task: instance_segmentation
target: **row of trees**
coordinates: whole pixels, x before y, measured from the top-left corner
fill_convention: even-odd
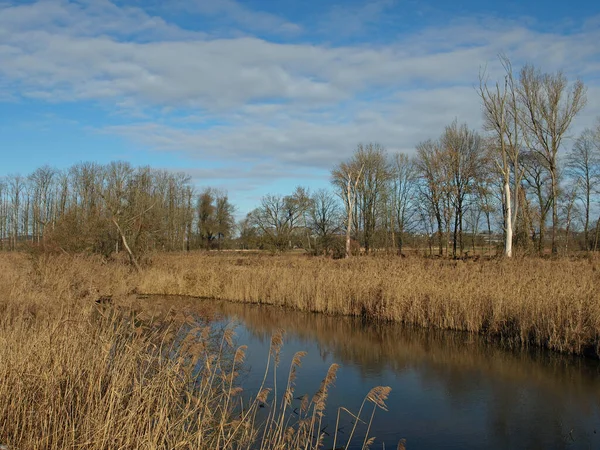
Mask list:
[[[222,248],[226,247],[284,249],[299,247],[315,253],[333,253],[347,256],[363,247],[365,252],[384,248],[401,253],[408,239],[411,245],[423,246],[431,253],[459,256],[472,247],[502,243],[504,256],[511,257],[514,244],[527,251],[543,252],[548,246],[553,254],[577,240],[579,249],[596,250],[599,244],[600,220],[594,221],[600,193],[600,122],[566,145],[571,123],[586,103],[586,89],[580,81],[569,83],[563,73],[544,73],[527,64],[516,75],[508,58],[501,56],[504,78],[492,83],[482,71],[478,88],[485,125],[481,133],[455,120],[439,136],[418,143],[410,156],[399,152],[391,155],[378,143],[359,145],[352,156],[331,170],[331,189],[312,192],[301,186],[289,195],[266,195],[258,207],[236,225],[233,206],[224,192],[208,188],[198,192],[185,174],[154,170],[148,167],[136,168],[119,161],[107,165],[80,163],[63,172],[43,166],[25,178],[16,174],[0,181],[0,247],[12,250],[25,241],[64,251],[88,251],[106,254],[125,250],[135,266],[140,255],[149,250],[179,250]]]
[[[12,175],[0,180],[0,247],[6,249],[15,249],[25,241],[68,252],[88,251],[109,254],[114,251],[126,250],[135,266],[139,256],[149,250],[187,250],[200,247],[209,248],[222,245],[223,240],[231,238],[235,225],[233,207],[224,193],[211,189],[196,193],[187,174],[155,170],[148,167],[135,168],[124,162],[113,162],[107,165],[92,163],[78,164],[63,172],[46,166],[38,169],[28,176]]]
[[[336,166],[331,173],[332,186],[338,200],[329,193],[321,191],[310,197],[306,189],[299,189],[290,196],[266,196],[258,208],[249,215],[244,224],[244,235],[254,234],[268,244],[281,249],[294,245],[327,250],[345,234],[345,255],[350,256],[353,242],[358,242],[367,253],[376,247],[401,251],[407,236],[424,238],[430,252],[436,247],[439,254],[463,255],[469,243],[472,247],[485,236],[489,247],[495,233],[503,242],[503,254],[512,257],[514,244],[527,251],[544,252],[549,228],[551,253],[557,254],[561,243],[566,250],[575,235],[582,250],[598,249],[600,220],[593,223],[594,208],[598,203],[600,180],[600,119],[595,129],[586,129],[563,157],[559,151],[563,149],[573,120],[586,104],[586,89],[582,82],[569,83],[563,72],[544,73],[527,64],[515,75],[508,57],[500,56],[505,75],[502,81],[489,83],[485,73],[481,72],[478,92],[482,102],[485,126],[482,134],[456,121],[446,127],[441,136],[418,143],[414,156],[398,153],[390,156],[379,144],[359,145],[352,157]]]

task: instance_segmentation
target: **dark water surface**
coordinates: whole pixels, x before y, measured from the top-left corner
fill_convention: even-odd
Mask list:
[[[247,305],[185,298],[159,297],[146,300],[164,303],[200,317],[207,308],[217,311],[216,324],[235,323],[236,344],[248,346],[243,382],[245,391],[256,390],[263,378],[271,336],[278,329],[284,329],[285,333],[278,376],[278,386],[284,386],[292,355],[301,350],[308,352],[298,373],[296,395],[306,393],[313,396],[332,362],[340,365],[337,380],[328,397],[326,432],[333,434],[338,406],[343,406],[356,413],[367,392],[375,386],[390,386],[392,391],[387,402],[388,412],[378,410],[369,434],[376,437],[374,448],[396,449],[399,439],[406,439],[406,449],[600,449],[600,362],[539,350],[511,350],[481,338],[460,333],[409,328],[393,324],[365,323],[359,319],[295,312],[267,306]],[[338,438],[344,444],[351,426],[348,419],[343,422]],[[352,448],[361,447],[362,439],[354,439]]]

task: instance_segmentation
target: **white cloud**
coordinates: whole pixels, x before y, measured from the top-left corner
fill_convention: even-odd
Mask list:
[[[472,87],[452,88],[408,91],[397,95],[392,101],[368,102],[357,102],[350,111],[343,112],[338,110],[319,115],[317,120],[309,113],[279,110],[273,115],[247,114],[227,126],[215,126],[198,130],[150,122],[108,127],[103,131],[116,134],[162,151],[180,152],[193,159],[239,161],[245,164],[256,164],[266,160],[278,163],[280,167],[314,167],[328,170],[341,159],[350,155],[358,142],[378,141],[390,149],[411,152],[416,142],[441,133],[444,125],[450,122],[456,117],[475,126],[480,122],[480,111],[475,91]],[[344,120],[339,121],[341,113],[347,116]],[[278,117],[273,123],[268,123],[273,117]]]
[[[390,8],[394,6],[397,2],[396,0],[370,0],[363,4],[355,6],[348,5],[347,2],[335,5],[320,20],[318,24],[318,28],[320,32],[329,36],[342,37],[347,37],[360,35],[375,27],[381,28],[385,24],[389,24],[390,20],[395,20],[388,16]]]
[[[582,74],[594,69],[598,59],[597,41],[600,37],[600,31],[591,31],[570,36],[537,33],[508,24],[491,26],[471,22],[423,32],[387,46],[379,47],[334,47],[274,43],[255,38],[215,39],[195,37],[174,26],[134,8],[120,9],[105,0],[74,5],[63,1],[44,1],[30,5],[0,9],[1,64],[0,74],[23,95],[58,100],[74,100],[125,99],[143,104],[218,110],[240,107],[249,102],[281,100],[312,106],[334,105],[375,87],[390,89],[405,89],[415,82],[432,85],[471,82],[482,64],[494,59],[498,52],[505,51],[518,60],[543,61],[544,68],[564,67]],[[165,35],[163,39],[140,43],[119,36],[120,30],[129,30],[128,34]],[[181,33],[179,40],[170,39]]]
[[[268,31],[274,33],[294,34],[301,31],[301,27],[298,25],[266,12],[250,10],[241,3],[233,0],[174,0],[168,3],[168,8],[178,8],[190,13],[196,13],[211,16],[224,16],[228,19],[250,30],[255,30]]]
[[[168,23],[163,19],[157,16],[151,16],[139,7],[119,7],[108,0],[42,0],[32,3],[16,3],[0,4],[0,36],[15,37],[10,35],[25,35],[29,32],[45,31],[51,34],[65,34],[78,37],[85,36],[111,35],[121,37],[135,37],[144,40],[149,40],[157,38],[161,40],[203,37],[204,33],[187,31]]]
[[[232,172],[237,176],[259,180],[277,173],[290,177],[309,168],[326,169],[350,154],[358,142],[377,141],[394,150],[411,151],[419,140],[437,136],[454,117],[476,127],[482,122],[479,102],[474,88],[480,68],[485,64],[492,79],[501,75],[496,56],[500,51],[510,55],[516,68],[527,60],[548,71],[563,68],[569,76],[588,77],[590,104],[575,124],[574,133],[600,115],[598,69],[600,62],[600,28],[588,25],[572,35],[534,31],[524,23],[492,19],[464,19],[399,38],[385,45],[342,46],[276,43],[254,37],[220,38],[210,34],[185,30],[139,7],[118,7],[107,0],[46,0],[18,6],[0,5],[0,101],[21,96],[49,102],[97,101],[114,113],[132,112],[130,124],[106,127],[96,124],[103,132],[120,135],[159,151],[177,152],[195,160],[236,161],[249,167]],[[232,0],[184,3],[192,12],[206,16],[223,16],[250,29],[294,30],[295,25],[270,14],[251,11]],[[383,13],[388,2],[380,2],[363,14],[375,17]],[[156,109],[177,113],[177,119],[167,112],[156,118]],[[154,120],[139,121],[149,109]],[[259,168],[267,162],[273,169],[269,173]]]

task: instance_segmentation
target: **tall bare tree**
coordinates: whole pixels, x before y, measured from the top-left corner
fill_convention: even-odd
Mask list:
[[[491,146],[496,150],[495,164],[502,178],[503,205],[504,211],[504,256],[510,258],[512,254],[513,235],[519,211],[519,189],[523,173],[519,161],[519,156],[521,148],[520,115],[517,99],[517,87],[514,79],[512,65],[509,59],[504,55],[500,55],[499,58],[505,72],[504,83],[496,82],[493,88],[489,87],[485,78],[485,72],[480,72],[478,93],[483,102],[484,120],[485,129],[493,134],[495,143]],[[513,180],[513,186],[511,190],[511,173]]]
[[[313,193],[311,205],[309,213],[310,215],[310,228],[316,239],[315,251],[319,251],[328,252],[332,247],[336,234],[340,231],[343,220],[343,215],[341,211],[339,203],[334,195],[326,189],[319,189]]]
[[[331,173],[331,179],[332,183],[336,188],[337,193],[343,201],[346,209],[346,236],[345,255],[347,259],[351,256],[351,241],[352,227],[357,228],[353,217],[356,207],[358,193],[358,189],[364,170],[364,165],[355,157],[350,160],[339,164]]]
[[[558,153],[574,118],[586,104],[586,89],[583,83],[579,79],[570,86],[565,75],[560,71],[554,74],[544,73],[536,69],[531,65],[527,65],[521,69],[518,96],[522,110],[521,123],[524,131],[523,136],[528,148],[545,160],[545,165],[550,175],[551,187],[552,229],[552,253],[556,254],[558,250],[556,241],[558,224],[558,203],[557,199],[559,191],[558,168]]]
[[[0,179],[0,250],[4,250],[5,246],[7,243],[9,226],[8,225],[9,220],[8,199],[8,189],[7,184],[4,179]]]
[[[199,236],[203,247],[208,250],[211,242],[215,238],[217,231],[217,226],[215,218],[215,196],[212,188],[206,188],[199,194],[197,205],[198,216],[197,227]]]
[[[224,240],[231,238],[235,225],[235,217],[234,219],[235,207],[229,200],[228,195],[224,192],[218,191],[215,198],[215,207],[214,211],[215,215],[216,234],[219,251],[222,249]]]
[[[410,230],[417,212],[414,202],[415,202],[417,182],[417,168],[414,159],[403,153],[398,153],[394,155],[392,162],[391,202],[392,206],[392,238],[393,246],[397,246],[398,252],[402,254],[405,233]]]
[[[9,175],[8,180],[8,186],[11,205],[11,211],[10,220],[12,233],[11,240],[11,248],[14,249],[17,247],[18,241],[22,231],[22,224],[21,219],[23,215],[22,212],[22,199],[25,188],[25,180],[19,173],[14,175]]]
[[[464,246],[463,239],[463,220],[468,195],[475,197],[479,181],[487,168],[487,158],[479,134],[469,129],[466,124],[459,125],[456,119],[451,125],[447,126],[442,136],[441,141],[444,151],[445,168],[449,169],[449,180],[452,203],[454,208],[453,245],[453,256],[457,257],[458,251],[462,255]]]
[[[578,206],[576,201],[582,189],[581,181],[580,179],[576,179],[566,188],[561,196],[561,202],[560,207],[564,221],[564,234],[565,238],[564,247],[565,253],[568,254],[569,250],[569,240],[572,229],[573,219],[574,215],[576,215]]]
[[[39,242],[43,237],[45,229],[52,219],[52,211],[53,203],[52,190],[53,184],[56,174],[56,170],[48,166],[42,166],[36,170],[28,177],[33,191],[32,216],[32,230],[34,238]]]
[[[373,246],[378,217],[384,208],[384,198],[388,190],[388,184],[392,177],[392,173],[386,151],[382,146],[376,143],[370,143],[364,146],[359,145],[354,156],[356,160],[356,165],[363,168],[361,177],[357,187],[357,192],[358,196],[357,201],[361,216],[362,222],[363,242],[365,247],[365,251],[368,255]]]
[[[580,198],[583,205],[584,246],[586,250],[590,250],[593,243],[590,237],[590,217],[594,196],[599,193],[600,187],[600,120],[595,130],[589,128],[583,131],[576,141],[573,147],[566,157],[566,173],[571,178],[573,183],[577,183],[580,187]]]
[[[529,219],[537,221],[537,233],[532,237],[535,243],[539,254],[543,254],[545,244],[547,220],[548,214],[551,210],[553,200],[552,191],[552,185],[550,177],[550,173],[546,165],[547,161],[538,153],[530,151],[526,151],[521,156],[521,162],[524,172],[524,189],[526,189],[525,195],[531,197],[534,204],[537,204],[537,211],[535,215],[532,214]]]
[[[420,182],[419,186],[420,194],[428,204],[428,208],[435,218],[437,223],[438,248],[439,256],[442,256],[444,251],[444,226],[449,213],[448,209],[449,205],[446,200],[448,196],[448,185],[447,172],[444,166],[444,159],[443,150],[439,142],[431,139],[417,144],[417,167],[419,172]]]

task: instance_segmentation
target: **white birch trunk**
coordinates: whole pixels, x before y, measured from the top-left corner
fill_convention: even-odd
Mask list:
[[[346,234],[346,258],[350,258],[351,254],[351,238],[352,216],[353,204],[352,200],[351,183],[351,179],[348,175],[347,188],[347,194],[348,212]]]
[[[506,212],[505,235],[505,243],[504,256],[509,258],[512,257],[512,251],[513,229],[512,214],[511,197],[511,193],[509,181],[505,179],[504,186],[504,191],[506,206]]]

